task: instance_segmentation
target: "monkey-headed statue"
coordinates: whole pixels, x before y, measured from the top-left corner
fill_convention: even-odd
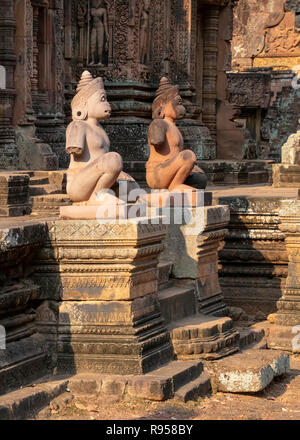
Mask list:
[[[133,178],[122,171],[123,164],[121,156],[115,152],[110,152],[110,141],[99,121],[109,118],[111,114],[111,107],[108,102],[102,78],[93,78],[89,71],[84,71],[77,88],[77,92],[71,103],[73,121],[68,125],[66,133],[66,152],[71,156],[69,168],[67,172],[67,194],[73,202],[73,206],[61,207],[60,213],[62,218],[85,219],[95,219],[97,215],[97,206],[114,205],[121,205],[125,203],[114,195],[112,190],[116,190],[119,180],[127,181],[133,187],[138,187]]]
[[[185,116],[185,110],[179,92],[179,86],[171,84],[167,78],[163,77],[160,82],[152,108],[153,114],[153,120],[149,127],[148,140],[150,147],[150,156],[146,166],[146,180],[151,189],[166,189],[170,191],[180,191],[206,188],[207,179],[203,171],[195,165],[197,159],[195,153],[190,150],[184,150],[184,145],[183,138],[174,120],[181,119]]]

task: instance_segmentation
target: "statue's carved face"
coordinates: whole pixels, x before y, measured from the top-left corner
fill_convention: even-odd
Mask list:
[[[94,0],[93,3],[94,8],[98,8],[102,7],[102,2],[103,4],[102,0]]]
[[[164,117],[168,117],[174,120],[177,119],[182,119],[185,115],[186,111],[184,105],[183,107],[182,99],[179,94],[177,96],[167,103],[163,108],[162,113]]]
[[[150,8],[151,0],[144,0],[144,7],[147,12]]]
[[[109,118],[111,114],[111,107],[107,100],[106,94],[104,90],[99,90],[99,91],[93,94],[89,99],[87,103],[87,109],[88,117],[93,118],[94,118],[98,121]]]

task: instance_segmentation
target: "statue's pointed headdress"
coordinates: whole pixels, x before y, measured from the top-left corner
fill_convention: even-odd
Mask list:
[[[164,76],[164,77],[161,78],[160,82],[159,87],[156,92],[156,96],[153,102],[152,108],[153,114],[153,119],[160,117],[159,114],[161,107],[166,104],[169,102],[179,94],[179,87],[178,85],[174,85],[170,82],[168,78]]]
[[[82,74],[81,78],[78,84],[76,91],[77,92],[73,99],[71,104],[72,110],[73,119],[78,119],[80,120],[85,119],[87,114],[86,109],[86,104],[88,99],[95,93],[100,90],[104,90],[104,85],[103,81],[101,77],[93,78],[90,72],[86,70]]]

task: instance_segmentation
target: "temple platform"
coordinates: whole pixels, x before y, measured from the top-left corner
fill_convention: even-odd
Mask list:
[[[288,257],[284,240],[286,235],[279,229],[280,220],[279,213],[282,200],[289,199],[294,200],[298,199],[298,188],[275,188],[270,185],[260,185],[224,186],[211,186],[206,189],[212,192],[213,204],[227,205],[230,209],[230,221],[224,247],[219,253],[219,278],[226,305],[231,306],[242,307],[248,315],[257,316],[265,320],[268,314],[276,312],[276,303],[281,297],[286,282],[288,267]]]
[[[274,164],[274,160],[261,160],[257,159],[236,161],[234,160],[217,159],[213,160],[198,160],[197,165],[202,168],[211,184],[216,185],[238,185],[268,184],[272,179],[272,165]],[[136,179],[136,180],[142,187],[146,187],[145,176],[145,161],[137,161],[132,158],[134,160],[128,161],[124,161],[124,170]]]
[[[191,235],[185,236],[185,226],[170,225],[168,233],[166,225],[99,225],[94,221],[59,220],[57,210],[50,216],[43,211],[24,216],[0,218],[3,260],[9,256],[6,266],[8,270],[3,293],[10,302],[10,340],[8,344],[11,356],[0,364],[0,377],[11,371],[8,391],[13,392],[21,386],[27,365],[22,351],[32,339],[36,340],[28,365],[35,368],[27,383],[49,374],[66,375],[70,378],[91,371],[107,384],[103,389],[113,393],[114,388],[123,395],[123,390],[133,389],[129,394],[152,400],[162,400],[176,397],[184,401],[209,393],[214,380],[214,374],[208,375],[204,363],[234,357],[262,336],[251,330],[251,323],[259,321],[266,322],[268,314],[276,312],[276,303],[281,298],[288,272],[288,257],[280,224],[279,210],[283,199],[297,200],[299,190],[291,188],[281,189],[261,184],[238,186],[209,186],[206,192],[211,194],[212,204],[204,207],[203,228]],[[247,316],[249,329],[240,329],[228,313],[231,307],[241,307]],[[186,243],[181,261],[175,258],[179,241]],[[20,300],[19,291],[27,288],[21,308],[15,308],[15,302]],[[22,270],[13,267],[15,253],[22,264]],[[38,361],[46,366],[40,376]],[[4,308],[0,321],[5,324],[6,315]],[[29,278],[32,284],[23,286],[24,280]],[[191,263],[182,264],[185,254]],[[197,369],[190,375],[190,365]],[[0,393],[5,397],[5,388]],[[17,372],[18,380],[13,379]]]
[[[206,189],[206,191],[210,191],[213,193],[213,197],[214,201],[218,200],[221,197],[236,197],[240,198],[242,197],[251,198],[255,197],[259,198],[274,197],[282,199],[287,198],[298,198],[298,188],[276,188],[271,185],[266,183],[261,184],[249,185],[209,185]]]

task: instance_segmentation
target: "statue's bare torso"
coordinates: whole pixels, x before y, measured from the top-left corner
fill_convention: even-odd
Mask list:
[[[183,138],[179,130],[174,123],[171,123],[165,120],[154,120],[151,124],[149,128],[149,134],[150,156],[146,166],[147,166],[147,170],[166,160],[170,159],[178,154],[179,152],[183,150],[184,146]],[[160,146],[152,145],[151,141],[153,137],[155,138],[155,131],[159,133],[156,134],[162,140],[164,137],[164,141]]]
[[[95,160],[100,158],[105,153],[109,152],[110,146],[110,142],[108,137],[106,133],[100,124],[92,126],[88,124],[84,121],[74,121],[67,127],[67,138],[70,142],[72,137],[72,132],[77,132],[80,130],[82,133],[81,137],[82,141],[82,146],[83,150],[80,156],[72,154],[69,169],[74,170],[84,167]]]
[[[91,14],[93,18],[94,22],[95,27],[99,26],[103,26],[104,19],[107,13],[105,8],[92,8],[91,10]]]

